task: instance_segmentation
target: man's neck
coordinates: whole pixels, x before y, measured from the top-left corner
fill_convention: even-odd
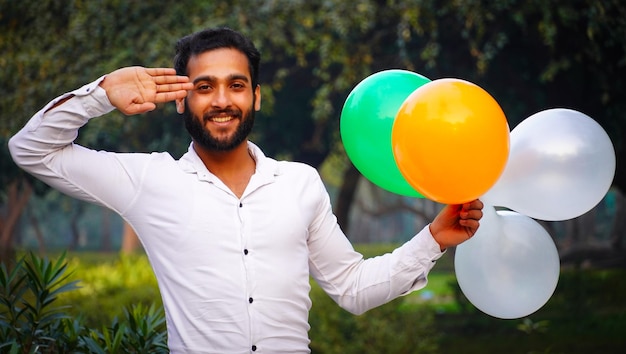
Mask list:
[[[241,197],[251,177],[255,173],[256,163],[248,149],[248,144],[246,140],[243,143],[231,150],[227,151],[217,151],[205,149],[194,142],[194,149],[208,170],[222,181],[237,197]]]

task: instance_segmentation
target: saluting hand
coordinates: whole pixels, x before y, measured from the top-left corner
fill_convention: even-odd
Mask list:
[[[484,205],[480,200],[477,199],[467,203],[455,205],[448,205],[438,214],[430,225],[430,230],[435,240],[439,243],[441,250],[457,245],[471,238],[476,232],[479,226],[479,220],[483,217],[482,209]]]
[[[120,111],[127,115],[141,114],[155,109],[157,103],[167,102],[182,98],[187,95],[187,91],[192,89],[193,85],[189,82],[189,78],[185,76],[178,76],[173,68],[159,68],[127,67],[114,71],[107,75],[100,85],[106,92],[110,102]]]

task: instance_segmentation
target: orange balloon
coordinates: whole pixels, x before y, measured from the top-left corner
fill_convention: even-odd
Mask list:
[[[496,100],[483,89],[475,84],[459,79],[438,79],[425,84],[408,96],[399,109],[392,128],[392,145],[394,157],[400,171],[410,185],[427,198],[445,204],[459,204],[479,198],[493,186],[503,172],[509,153],[509,136],[510,132],[505,115]]]

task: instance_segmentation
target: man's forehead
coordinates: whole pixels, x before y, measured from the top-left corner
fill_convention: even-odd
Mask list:
[[[241,52],[232,48],[220,48],[193,55],[190,58],[187,67],[189,77],[193,80],[199,76],[209,76],[215,79],[219,78],[226,79],[244,76],[249,82],[250,78],[250,70],[248,58]]]

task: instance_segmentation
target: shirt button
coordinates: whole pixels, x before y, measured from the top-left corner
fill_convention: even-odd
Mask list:
[[[244,251],[244,255],[247,255],[249,253],[248,249],[244,249],[243,253]]]
[[[253,303],[253,299],[251,296],[249,299],[249,303]]]
[[[257,348],[256,345],[252,345],[251,349],[252,351],[256,351]]]

